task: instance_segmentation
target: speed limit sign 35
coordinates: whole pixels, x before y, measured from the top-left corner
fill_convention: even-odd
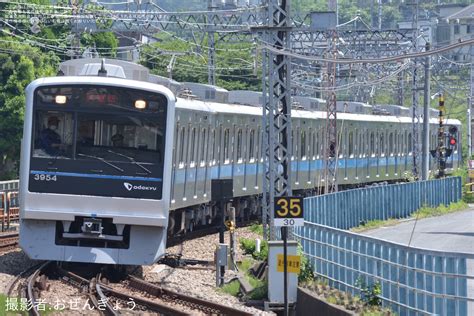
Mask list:
[[[291,227],[296,226],[304,226],[303,207],[303,198],[299,197],[276,197],[274,200],[274,211],[275,209],[274,218],[274,226],[289,226]]]

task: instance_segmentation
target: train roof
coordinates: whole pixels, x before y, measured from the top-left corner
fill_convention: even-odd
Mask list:
[[[179,98],[175,106],[178,108],[209,112],[217,114],[219,113],[243,115],[260,116],[262,115],[262,107],[253,106],[238,104],[232,104],[208,102],[198,100]],[[343,113],[336,113],[339,120],[357,121],[376,122],[411,123],[412,121],[411,117],[367,114]],[[292,117],[303,119],[326,119],[326,112],[322,111],[312,111],[292,109]],[[451,119],[447,120],[446,124],[460,125],[460,121]],[[430,118],[430,124],[437,124],[438,120],[434,118]]]

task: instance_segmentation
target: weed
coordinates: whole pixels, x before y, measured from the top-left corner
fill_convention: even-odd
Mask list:
[[[236,280],[224,285],[220,290],[225,293],[229,294],[233,296],[237,296],[240,292],[240,282]]]
[[[381,306],[382,302],[379,296],[381,295],[381,286],[379,282],[376,282],[370,285],[367,285],[364,280],[360,277],[356,280],[355,286],[356,285],[360,290],[362,295],[362,299],[365,303],[366,305],[373,306]]]
[[[256,260],[266,260],[268,257],[268,242],[262,239],[260,252],[256,252],[256,241],[252,239],[242,238],[239,239],[241,249],[244,251],[244,254],[250,254]]]
[[[262,224],[252,224],[249,229],[253,232],[259,234],[261,236],[263,236],[263,228]]]

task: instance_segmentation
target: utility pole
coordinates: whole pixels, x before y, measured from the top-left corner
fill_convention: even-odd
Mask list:
[[[416,58],[414,58],[413,63],[412,95],[412,147],[413,167],[412,172],[415,179],[418,180],[419,178],[419,172],[418,165],[419,161],[418,157],[419,153],[419,122],[420,120],[418,112],[418,102],[417,71],[418,63]],[[415,0],[413,11],[413,52],[417,52],[418,48],[418,0]]]
[[[474,53],[474,45],[470,45],[470,60],[471,64],[470,69],[470,95],[468,107],[469,110],[468,125],[467,133],[468,137],[468,160],[470,160],[472,155],[472,150],[473,142],[471,138],[472,134],[472,116],[474,108]]]
[[[331,11],[336,13],[336,25],[340,24],[339,23],[338,18],[338,1],[336,0],[328,0],[328,11],[332,12]]]
[[[337,47],[336,43],[337,39],[337,34],[335,29],[330,31],[328,50],[328,54],[335,62],[327,62],[327,96],[326,100],[327,104],[326,132],[325,143],[325,172],[324,176],[325,182],[325,193],[338,192],[337,175],[338,143],[337,132],[337,110],[335,86],[336,86],[336,64],[335,60],[337,56]]]
[[[398,104],[403,107],[404,105],[404,71],[402,70],[398,75]]]
[[[431,59],[429,55],[425,59],[424,70],[425,68],[424,81],[424,98],[423,121],[423,131],[422,135],[423,139],[422,146],[422,180],[428,180],[429,174],[429,157],[430,125],[429,126],[430,117],[429,107],[430,101],[430,73]],[[430,51],[430,44],[428,41],[425,45],[425,51]]]
[[[437,154],[438,158],[438,178],[444,177],[444,172],[446,165],[445,154],[446,150],[444,142],[445,142],[444,121],[445,106],[444,105],[444,96],[442,92],[438,92],[439,102],[439,116],[438,139],[438,148],[437,146],[438,152]]]
[[[288,196],[292,194],[290,176],[292,147],[291,130],[291,117],[290,60],[283,52],[290,47],[290,32],[292,23],[290,17],[290,1],[268,0],[268,6],[267,17],[268,25],[263,27],[257,27],[256,30],[263,29],[264,42],[272,44],[273,48],[281,52],[273,52],[266,49],[262,49],[263,62],[262,67],[263,112],[262,119],[263,134],[264,172],[262,194],[262,219],[265,235],[269,227],[269,240],[276,240],[274,224],[274,197]]]
[[[72,8],[72,12],[74,27],[74,33],[73,38],[71,42],[71,59],[79,58],[80,46],[79,25],[79,23],[75,16],[78,15],[79,11],[79,1],[77,0],[70,0],[70,4]]]
[[[380,0],[378,0],[378,30],[381,31],[382,29],[382,1]]]
[[[212,25],[212,12],[215,8],[213,4],[213,0],[208,0],[208,10],[209,12],[207,18],[207,24],[208,46],[208,84],[216,86],[215,69],[215,31]]]

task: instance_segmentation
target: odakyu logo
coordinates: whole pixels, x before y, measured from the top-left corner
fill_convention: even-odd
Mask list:
[[[140,185],[136,186],[137,185],[133,185],[127,182],[124,182],[123,184],[125,188],[129,191],[135,190],[148,191],[156,191],[157,189],[157,187],[144,186]]]

